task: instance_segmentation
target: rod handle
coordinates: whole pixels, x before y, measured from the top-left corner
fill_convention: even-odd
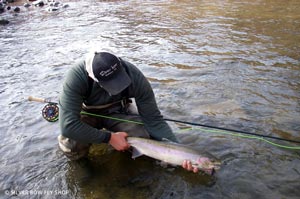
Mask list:
[[[30,96],[28,98],[29,101],[33,101],[37,102],[46,103],[49,101],[44,98],[41,98]]]

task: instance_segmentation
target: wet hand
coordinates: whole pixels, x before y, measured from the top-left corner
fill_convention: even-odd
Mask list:
[[[192,172],[197,173],[199,171],[197,167],[193,167],[191,162],[188,160],[184,160],[182,164],[182,167],[187,170],[190,171],[194,171]]]
[[[126,138],[129,135],[125,132],[115,132],[117,133],[112,133],[111,136],[111,140],[110,138],[109,144],[114,148],[119,151],[123,151],[127,150],[130,146],[127,141]]]

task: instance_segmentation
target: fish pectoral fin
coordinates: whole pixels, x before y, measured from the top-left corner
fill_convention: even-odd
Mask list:
[[[133,147],[132,150],[132,158],[134,159],[143,155],[143,153],[142,153],[137,149]]]

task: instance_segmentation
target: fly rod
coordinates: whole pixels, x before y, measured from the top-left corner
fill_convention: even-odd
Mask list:
[[[295,143],[300,143],[300,141],[282,138],[273,136],[265,135],[238,130],[221,127],[219,127],[197,123],[185,121],[172,119],[168,118],[162,118],[166,121],[192,125],[194,126],[198,126],[207,128],[220,130],[222,131],[233,132],[245,135],[249,135],[257,137],[262,139],[265,138],[273,139]],[[43,118],[50,122],[54,122],[58,120],[59,112],[58,102],[53,102],[47,99],[29,96],[28,100],[31,101],[39,102],[43,103],[47,103],[42,110],[42,114]],[[107,115],[103,115],[86,112],[82,110],[80,114],[109,119],[121,121],[121,122],[134,123],[138,124],[143,125],[143,123],[130,120],[126,120],[108,116]],[[270,141],[264,140],[265,141],[270,143]],[[300,149],[299,147],[296,147],[296,149]],[[273,145],[277,145],[274,142]],[[252,137],[247,137],[250,138]]]

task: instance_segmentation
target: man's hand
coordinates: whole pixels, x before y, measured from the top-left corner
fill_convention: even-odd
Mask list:
[[[130,146],[127,141],[126,138],[129,135],[125,132],[115,132],[117,133],[112,133],[111,136],[109,143],[112,147],[119,151],[123,151],[128,149]]]
[[[199,171],[197,167],[193,167],[191,162],[188,160],[184,160],[183,164],[182,162],[182,167],[187,170],[190,171],[194,171],[192,172],[197,173]]]

